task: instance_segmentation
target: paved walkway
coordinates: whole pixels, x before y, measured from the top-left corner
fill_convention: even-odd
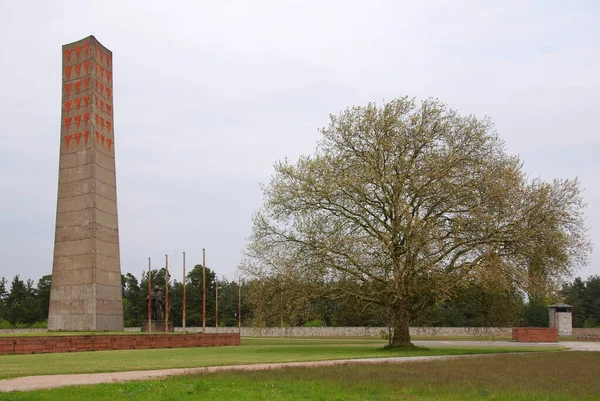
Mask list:
[[[346,364],[406,363],[436,360],[447,360],[459,358],[490,357],[495,354],[478,354],[474,355],[430,356],[352,359],[308,362],[297,362],[262,364],[205,367],[193,368],[122,372],[108,373],[34,376],[0,380],[0,392],[17,391],[23,391],[53,388],[76,385],[84,385],[141,380],[160,379],[168,376],[216,372],[223,371],[263,370],[278,369],[288,367],[319,367]],[[600,351],[600,343],[574,342],[546,343],[515,343],[507,341],[414,341],[415,345],[464,347],[473,346],[514,346],[566,347],[576,350],[587,351]]]

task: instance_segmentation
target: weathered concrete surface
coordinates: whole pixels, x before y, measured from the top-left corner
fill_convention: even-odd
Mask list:
[[[123,320],[120,275],[120,258],[117,211],[112,86],[112,53],[98,42],[94,37],[89,37],[63,46],[63,81],[58,192],[54,255],[48,324],[48,330],[123,331]]]

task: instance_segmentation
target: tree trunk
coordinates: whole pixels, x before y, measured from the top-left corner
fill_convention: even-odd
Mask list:
[[[410,324],[410,315],[405,304],[401,303],[395,306],[393,312],[393,318],[392,327],[393,329],[390,343],[390,347],[394,348],[398,347],[403,348],[410,348],[414,347],[410,340],[409,326]]]

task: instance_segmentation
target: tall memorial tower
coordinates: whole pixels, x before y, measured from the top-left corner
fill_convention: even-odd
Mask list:
[[[99,43],[93,35],[79,41],[62,46],[62,80],[60,153],[55,241],[48,323],[49,330],[99,331],[122,331],[123,326],[120,259],[117,209],[112,85],[113,79],[112,52]]]

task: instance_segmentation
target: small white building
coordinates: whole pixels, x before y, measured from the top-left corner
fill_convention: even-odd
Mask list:
[[[569,305],[561,303],[562,304],[556,304],[550,305],[549,310],[549,328],[558,328],[558,336],[568,336],[572,335],[572,311],[573,307]]]

